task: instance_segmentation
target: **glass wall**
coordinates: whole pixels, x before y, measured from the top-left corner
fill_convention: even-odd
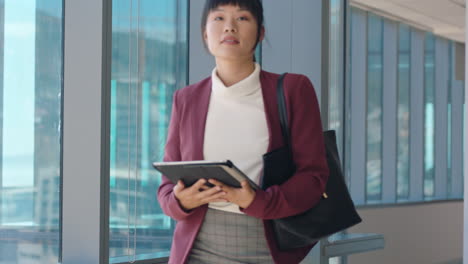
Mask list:
[[[398,64],[397,79],[398,91],[397,126],[397,200],[405,200],[409,198],[409,185],[410,181],[409,172],[409,150],[410,142],[409,138],[410,118],[410,98],[411,76],[411,30],[409,26],[400,23],[398,26]]]
[[[382,164],[382,101],[383,79],[383,19],[370,13],[368,17],[367,60],[367,129],[366,133],[367,143],[367,172],[366,187],[367,199],[369,202],[381,200]]]
[[[61,0],[2,0],[0,4],[0,77],[0,142],[1,146],[0,177],[0,264],[20,263],[37,264],[57,263],[59,259],[60,230],[61,132],[62,61],[62,26],[63,20]]]
[[[110,255],[112,263],[152,258],[167,257],[169,253],[174,225],[170,217],[164,215],[156,200],[156,192],[161,180],[160,176],[151,166],[151,162],[162,161],[172,102],[172,95],[175,90],[186,85],[187,79],[187,54],[188,50],[187,33],[188,4],[186,0],[113,0],[112,37],[111,111],[110,208]]]
[[[344,51],[345,47],[344,42],[345,37],[344,35],[345,31],[344,29],[345,25],[344,21],[345,15],[345,4],[343,0],[330,0],[330,10],[329,55],[330,64],[329,73],[329,129],[336,131],[338,148],[339,150],[340,156],[343,160],[343,130],[344,128],[343,119],[344,85]]]
[[[343,142],[344,126],[343,119],[344,87],[344,71],[345,27],[345,22],[346,4],[344,0],[330,0],[329,43],[329,90],[328,125],[330,130],[335,130],[337,138],[337,144],[340,157],[343,163],[343,154],[344,147]],[[346,262],[346,256],[329,258],[328,264],[340,264]]]
[[[453,66],[453,48],[454,44],[449,42],[448,61],[449,68],[448,73],[449,79],[448,77],[447,96],[447,126],[448,130],[447,137],[447,189],[448,197],[452,197],[452,154],[451,156],[452,148],[452,88],[453,83],[452,76],[454,75]]]
[[[434,35],[430,33],[426,33],[425,39],[424,56],[424,196],[429,199],[433,196],[435,188],[434,183],[435,170],[434,169],[434,149],[435,137],[434,139],[435,123],[435,39]]]
[[[463,180],[461,150],[455,142],[460,142],[461,138],[462,109],[464,102],[460,99],[464,84],[453,75],[455,64],[453,47],[459,44],[445,40],[433,34],[413,28],[399,21],[394,22],[367,11],[352,7],[350,13],[348,34],[350,35],[347,49],[349,61],[346,68],[345,115],[345,172],[350,184],[351,195],[358,205],[375,204],[387,204],[463,198],[462,188],[456,188]],[[443,89],[447,89],[448,101],[436,101],[436,92],[445,93]],[[388,125],[386,129],[396,129],[383,132],[383,117],[388,122],[395,122],[395,127]],[[448,138],[435,140],[436,133],[443,135],[448,132]],[[435,171],[436,166],[443,166],[439,172],[436,184]],[[436,151],[444,151],[438,161],[435,157]],[[436,69],[436,53],[438,64],[448,68]],[[383,86],[387,94],[383,99]]]
[[[353,7],[349,6],[347,10],[348,10],[346,30],[346,47],[345,49],[346,53],[345,58],[348,60],[345,60],[345,89],[344,96],[345,94],[344,107],[344,127],[343,131],[344,135],[344,140],[343,163],[344,163],[343,170],[344,176],[349,188],[351,188],[351,168],[351,143],[350,139],[352,134],[351,127],[350,125],[352,120],[351,116],[352,112],[351,108],[352,106],[352,94],[353,68],[352,66],[354,53],[353,50],[353,40],[357,37],[355,32],[357,25],[357,9]]]

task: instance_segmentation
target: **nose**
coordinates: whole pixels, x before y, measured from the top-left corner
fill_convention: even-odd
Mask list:
[[[225,26],[223,27],[225,27],[224,31],[227,32],[237,32],[237,28],[234,21],[230,20],[226,20]]]

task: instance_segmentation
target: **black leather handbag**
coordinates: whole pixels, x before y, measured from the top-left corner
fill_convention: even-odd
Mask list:
[[[273,227],[274,232],[278,245],[281,250],[285,250],[303,247],[312,245],[320,239],[341,231],[357,224],[362,221],[356,210],[347,188],[343,175],[340,161],[337,149],[335,131],[324,131],[324,138],[326,150],[326,156],[330,174],[326,186],[326,192],[322,195],[322,199],[312,208],[300,214],[284,218],[270,220]],[[295,173],[295,167],[292,155],[283,86],[283,81],[285,74],[282,74],[278,80],[277,91],[278,104],[279,108],[282,133],[284,139],[285,145],[281,148],[268,153],[263,156],[264,172],[262,184],[262,188],[265,189],[273,185],[280,185]]]

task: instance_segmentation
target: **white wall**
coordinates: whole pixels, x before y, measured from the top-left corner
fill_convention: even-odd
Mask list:
[[[385,249],[348,256],[348,264],[414,264],[445,264],[460,263],[463,255],[463,201],[453,201],[412,205],[401,205],[397,207],[371,208],[358,210],[363,220],[362,223],[349,230],[350,233],[376,233],[383,234],[385,239]]]

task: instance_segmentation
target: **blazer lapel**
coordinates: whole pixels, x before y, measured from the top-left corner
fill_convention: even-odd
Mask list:
[[[281,139],[277,137],[279,136],[278,131],[280,131],[279,116],[277,101],[276,90],[277,78],[273,78],[277,75],[276,74],[268,73],[262,70],[260,74],[261,87],[267,123],[268,127],[269,137],[269,141],[268,152],[269,152],[279,147],[277,142],[281,142]]]
[[[204,160],[203,150],[206,121],[209,104],[211,94],[212,84],[210,77],[197,92],[193,98],[194,98],[192,102],[194,107],[190,109],[193,110],[189,114],[191,117],[191,130],[193,133],[193,160]]]

